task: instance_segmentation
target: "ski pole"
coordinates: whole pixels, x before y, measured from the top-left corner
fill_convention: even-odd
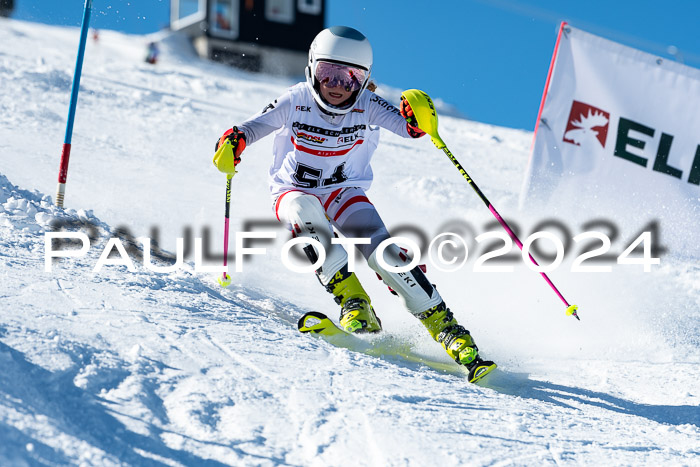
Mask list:
[[[232,142],[228,139],[222,144],[220,144],[213,158],[213,163],[221,172],[226,173],[227,179],[224,236],[224,255],[223,260],[224,272],[218,279],[219,284],[223,287],[227,287],[231,282],[231,277],[226,273],[228,251],[229,231],[230,208],[231,196],[231,181],[233,177],[237,172],[235,167],[236,163]],[[232,131],[237,132],[237,128],[233,127]]]
[[[226,273],[228,251],[229,235],[230,206],[231,196],[231,181],[234,174],[227,174],[226,197],[225,217],[224,236],[224,252],[223,261],[224,271],[222,276],[218,278],[219,284],[223,287],[227,287],[231,282],[231,277]]]
[[[78,97],[86,41],[89,25],[92,6],[92,0],[85,0],[84,11],[81,28],[81,32],[78,52],[72,86],[70,103],[65,135],[61,156],[59,170],[56,200],[56,207],[63,208],[69,161],[74,120]]]
[[[438,133],[437,114],[433,103],[431,99],[425,92],[415,89],[411,89],[403,92],[401,98],[407,100],[413,110],[419,128],[430,136],[433,143],[437,148],[442,150],[452,162],[466,180],[509,235],[522,251],[523,244],[510,227],[478,187],[441,138]],[[578,306],[569,304],[568,302],[544,272],[540,272],[541,275],[560,299],[567,306],[566,315],[573,315],[576,319],[581,321],[577,313]],[[528,253],[530,259],[537,267],[539,265],[532,255]]]
[[[231,278],[226,271],[228,251],[229,231],[230,208],[231,196],[231,181],[236,172],[236,160],[232,143],[228,138],[218,148],[213,159],[213,163],[221,172],[226,173],[227,178],[226,195],[225,221],[224,236],[224,256],[223,260],[224,272],[218,279],[219,284],[223,287],[227,287],[231,282]],[[234,132],[238,131],[236,127],[232,127]]]

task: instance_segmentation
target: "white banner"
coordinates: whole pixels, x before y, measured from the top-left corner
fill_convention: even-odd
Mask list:
[[[670,253],[700,257],[700,70],[633,49],[563,24],[559,37],[543,103],[521,198],[521,208],[529,211],[543,209],[551,214],[563,216],[596,216],[641,226],[643,222],[657,221]]]

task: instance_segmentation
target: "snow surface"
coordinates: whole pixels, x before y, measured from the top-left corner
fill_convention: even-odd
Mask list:
[[[513,272],[481,273],[472,271],[479,252],[473,244],[468,264],[458,272],[440,272],[428,262],[428,273],[459,320],[471,330],[483,354],[500,364],[482,385],[468,384],[459,368],[449,369],[450,360],[366,266],[357,269],[386,328],[386,336],[367,340],[369,346],[399,341],[427,359],[424,365],[394,355],[374,356],[335,347],[295,330],[301,313],[315,309],[336,317],[337,307],[311,274],[292,273],[282,265],[279,250],[288,236],[273,220],[266,180],[272,137],[248,148],[233,184],[231,230],[275,231],[278,239],[265,244],[269,254],[248,261],[225,290],[216,283],[215,274],[195,271],[191,249],[184,267],[169,273],[151,272],[132,254],[136,270],[110,264],[93,273],[108,239],[120,232],[157,239],[164,250],[175,252],[177,237],[203,237],[211,256],[222,253],[225,179],[211,164],[213,143],[222,131],[266,105],[293,82],[240,72],[195,58],[182,38],[168,35],[132,36],[102,30],[98,42],[88,42],[74,133],[65,211],[52,206],[79,30],[0,19],[0,465],[700,465],[700,324],[700,268],[678,252],[667,252],[649,274],[639,266],[613,264],[611,273],[571,273],[572,253],[550,276],[568,300],[580,306],[581,323],[564,315],[562,304],[538,275],[517,262]],[[426,138],[412,142],[384,132],[374,159],[375,183],[369,194],[390,228],[414,226],[430,237],[468,222],[476,234],[496,229],[490,214],[446,158]],[[500,212],[526,232],[541,219],[518,218],[517,201],[532,134],[441,116],[440,135]],[[55,229],[56,222],[77,226],[94,238],[88,255],[55,261],[46,273],[44,233]],[[619,254],[643,225],[623,225],[612,249]],[[161,60],[155,67],[144,63],[147,42],[160,40]],[[572,215],[563,221],[575,236],[587,220]],[[378,89],[396,103],[398,90]]]

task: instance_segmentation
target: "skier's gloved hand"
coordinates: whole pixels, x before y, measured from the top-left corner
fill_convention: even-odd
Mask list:
[[[232,148],[234,151],[237,161],[240,161],[240,155],[244,150],[246,145],[245,140],[245,134],[236,127],[234,126],[233,128],[226,130],[222,136],[216,142],[215,150],[216,152],[225,141],[230,141],[233,147]]]
[[[244,133],[235,127],[226,131],[217,141],[215,147],[216,152],[213,161],[218,170],[224,173],[231,174],[235,173],[235,166],[241,162],[240,156],[246,145]]]
[[[421,130],[418,126],[417,120],[411,107],[408,101],[402,96],[400,106],[400,113],[403,118],[407,121],[407,130],[409,134],[412,138],[419,138],[425,135],[425,132]]]

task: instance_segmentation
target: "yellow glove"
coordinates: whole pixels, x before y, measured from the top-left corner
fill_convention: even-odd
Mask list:
[[[240,156],[246,145],[244,133],[235,127],[226,131],[216,143],[216,152],[213,159],[214,164],[220,172],[232,175],[236,173],[236,165],[241,162]]]

